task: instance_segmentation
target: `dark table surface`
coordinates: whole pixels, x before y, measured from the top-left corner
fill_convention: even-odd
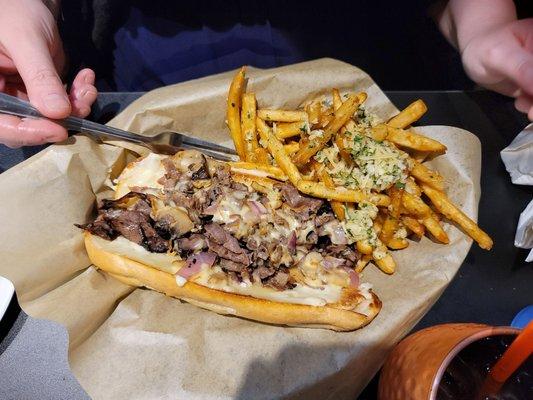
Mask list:
[[[524,261],[528,251],[515,248],[513,244],[516,226],[520,213],[532,198],[533,188],[513,185],[498,154],[528,123],[526,118],[514,110],[512,100],[487,91],[453,92],[388,92],[390,99],[401,109],[415,99],[422,98],[427,104],[430,112],[420,121],[420,125],[452,125],[471,131],[479,138],[482,144],[482,174],[481,181],[482,193],[479,210],[479,223],[495,240],[494,248],[488,253],[474,245],[458,273],[441,297],[428,313],[417,325],[414,330],[441,323],[452,322],[476,322],[494,325],[508,325],[516,313],[527,305],[533,304],[533,268]],[[36,320],[24,314],[14,299],[0,327],[0,399],[42,399],[46,398],[63,399],[86,399],[87,396],[68,370],[67,355],[67,335],[63,328],[53,322]],[[93,109],[92,119],[102,122],[107,121],[137,97],[141,93],[101,93]],[[42,147],[13,150],[0,145],[0,173],[38,152]],[[375,399],[377,380],[376,377],[361,395],[360,399]]]

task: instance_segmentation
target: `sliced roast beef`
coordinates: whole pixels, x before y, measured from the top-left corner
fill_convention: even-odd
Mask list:
[[[240,273],[245,270],[246,270],[246,265],[227,259],[220,259],[219,263],[220,267],[227,271],[231,271],[233,272]]]
[[[102,214],[100,214],[92,223],[84,224],[75,224],[78,228],[89,231],[90,233],[100,237],[107,240],[111,240],[115,239],[119,234],[107,223]]]
[[[291,208],[295,210],[303,208],[310,210],[311,213],[316,213],[317,210],[322,206],[323,202],[322,200],[306,196],[301,195],[295,187],[289,183],[284,183],[279,185],[282,196],[284,200]]]
[[[150,217],[151,208],[146,196],[135,194],[130,194],[118,200],[109,200],[102,202],[98,217],[92,224],[88,224],[81,227],[96,235],[109,240],[115,239],[119,234],[127,239],[146,248],[148,250],[157,253],[166,252],[169,248],[169,241],[164,239],[157,231],[154,227],[154,222]],[[133,197],[136,201],[130,206],[130,209],[122,208],[130,204]]]
[[[272,276],[277,272],[275,268],[272,267],[260,266],[253,271],[252,276],[256,281],[263,281],[263,280]]]
[[[162,187],[167,190],[171,190],[175,188],[178,181],[179,181],[181,174],[180,174],[171,158],[164,158],[161,162],[165,170],[165,174],[157,182],[164,186]]]
[[[189,209],[192,207],[193,201],[190,197],[183,193],[182,193],[174,191],[170,193],[169,194],[169,198],[174,201],[174,203],[178,206],[185,207],[183,208]]]
[[[225,247],[208,238],[207,243],[210,250],[216,253],[219,257],[237,262],[246,265],[250,265],[250,258],[248,254],[243,251],[239,253],[232,252]]]
[[[276,272],[276,274],[266,280],[265,284],[279,290],[286,290],[295,287],[289,282],[290,276],[287,269],[281,269]]]
[[[143,197],[138,200],[132,208],[133,211],[137,211],[148,217],[152,211],[151,206],[151,205],[148,200],[144,195]]]
[[[216,167],[213,178],[215,182],[221,185],[226,186],[230,186],[231,184],[231,177],[229,167],[222,165],[220,165]]]
[[[356,263],[361,257],[360,253],[354,250],[351,246],[345,245],[328,245],[323,252],[326,256],[330,256],[347,260],[352,264]]]
[[[112,209],[104,211],[104,217],[111,227],[124,237],[133,242],[142,245],[144,237],[141,228],[141,222],[146,221],[146,217],[142,213],[134,211],[118,209]]]
[[[205,236],[206,236],[209,249],[218,254],[222,258],[234,261],[242,264],[249,265],[251,261],[249,253],[244,249],[240,247],[238,240],[216,223],[212,223],[205,226]]]
[[[141,222],[140,226],[143,234],[145,238],[145,242],[149,250],[156,253],[160,253],[167,252],[169,248],[169,244],[168,241],[163,239],[156,231],[152,226],[148,220]]]
[[[335,220],[335,216],[333,214],[329,213],[323,213],[325,214],[318,215],[315,220],[315,223],[316,227],[320,227],[329,222]]]
[[[222,245],[229,250],[235,253],[241,253],[245,251],[240,247],[238,240],[234,237],[218,224],[214,223],[205,226],[206,236],[211,239],[217,243]]]

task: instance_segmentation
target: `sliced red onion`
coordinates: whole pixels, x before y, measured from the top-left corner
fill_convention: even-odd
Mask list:
[[[200,252],[202,253],[195,254],[191,256],[187,259],[187,264],[183,267],[178,270],[177,275],[187,279],[194,275],[198,274],[202,269],[204,267],[211,267],[214,263],[216,259],[216,254],[211,252]]]
[[[322,265],[325,269],[330,270],[340,267],[345,264],[345,260],[337,258],[331,256],[327,256],[322,260]]]
[[[348,267],[346,268],[345,269],[348,274],[349,274],[350,282],[350,286],[354,288],[358,288],[360,283],[359,274],[353,269]]]
[[[214,202],[203,210],[203,214],[208,215],[214,215],[216,212],[219,206],[218,201],[216,201]]]
[[[290,252],[290,253],[294,254],[296,250],[297,239],[296,232],[294,231],[292,231],[290,238],[289,238],[287,247]]]
[[[252,211],[259,216],[267,213],[267,210],[265,206],[260,202],[252,200],[248,200],[247,202]]]

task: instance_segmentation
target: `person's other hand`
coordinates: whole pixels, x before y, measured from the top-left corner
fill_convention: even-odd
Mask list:
[[[462,59],[467,74],[476,82],[481,85],[505,95],[515,97],[515,107],[520,111],[528,114],[529,119],[533,121],[533,18],[510,22],[491,31],[478,34],[467,43],[462,52]]]
[[[65,60],[62,45],[54,18],[50,10],[39,0],[0,0],[0,91],[29,100],[44,116],[56,119],[64,118],[71,114],[85,118],[90,112],[90,107],[96,98],[97,92],[94,85],[95,77],[93,70],[87,69],[80,71],[74,80],[68,95],[57,72],[63,69]],[[0,114],[0,142],[10,147],[16,147],[62,141],[68,136],[66,130],[59,125],[47,120],[26,119]]]

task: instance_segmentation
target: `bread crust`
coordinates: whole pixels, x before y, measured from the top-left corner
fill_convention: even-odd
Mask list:
[[[220,314],[231,315],[272,324],[329,329],[337,331],[352,331],[365,326],[378,314],[381,308],[381,302],[373,292],[368,315],[330,306],[316,306],[276,302],[208,288],[189,281],[182,286],[177,285],[174,275],[164,272],[125,257],[105,251],[95,244],[90,233],[85,231],[85,245],[91,262],[98,268],[108,273],[115,278],[129,285],[148,288]]]

